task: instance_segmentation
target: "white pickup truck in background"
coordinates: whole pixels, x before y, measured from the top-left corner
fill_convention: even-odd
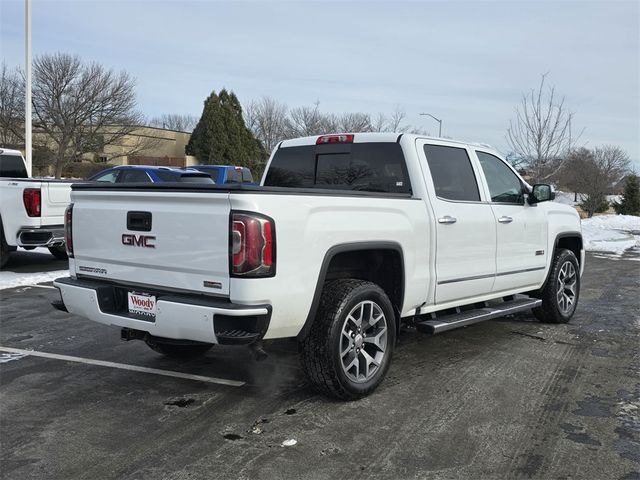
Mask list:
[[[71,182],[49,179],[28,178],[25,162],[20,152],[16,150],[0,149],[0,268],[4,267],[8,260],[10,253],[18,248],[31,249],[38,247],[47,247],[56,258],[63,259],[67,258],[64,246],[64,212],[70,201]]]
[[[529,185],[496,152],[485,146],[405,134],[359,134],[326,135],[283,141],[273,152],[260,186],[238,186],[186,184],[74,185],[65,223],[71,276],[54,281],[63,299],[56,307],[101,323],[120,327],[123,340],[142,339],[155,351],[174,356],[200,355],[216,344],[245,344],[262,354],[262,340],[297,336],[304,369],[310,382],[322,392],[343,399],[358,398],[376,389],[388,369],[401,321],[422,331],[436,333],[531,308],[538,320],[558,323],[570,321],[577,305],[584,260],[580,221],[575,209],[554,202],[550,185]]]

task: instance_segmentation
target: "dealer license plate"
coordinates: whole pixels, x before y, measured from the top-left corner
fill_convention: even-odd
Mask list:
[[[156,313],[156,298],[155,296],[131,292],[128,292],[128,309],[130,313],[147,317],[151,320],[155,319]]]

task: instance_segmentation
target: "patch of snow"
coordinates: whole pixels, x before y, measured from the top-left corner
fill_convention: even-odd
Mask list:
[[[586,250],[594,252],[606,252],[621,256],[628,249],[640,246],[640,217],[628,215],[602,215],[582,220],[582,232]]]
[[[282,445],[283,447],[287,447],[294,446],[297,444],[297,440],[293,439],[288,439],[284,441],[283,440]]]
[[[578,200],[576,203],[574,200],[574,193],[563,192],[561,191],[556,191],[555,202],[567,205],[574,206],[579,204],[581,200],[580,199],[580,195],[578,195]]]
[[[17,273],[5,271],[0,271],[0,290],[5,289],[23,286],[28,286],[52,281],[60,277],[68,276],[68,270],[56,270],[58,271],[30,273]]]

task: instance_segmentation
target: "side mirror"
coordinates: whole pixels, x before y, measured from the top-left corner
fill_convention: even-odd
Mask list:
[[[552,186],[548,184],[535,184],[529,197],[529,203],[532,204],[538,203],[546,201],[550,201],[555,199],[555,192]]]

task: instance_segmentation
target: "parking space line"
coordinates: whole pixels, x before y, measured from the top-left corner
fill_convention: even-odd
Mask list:
[[[177,378],[237,387],[245,386],[245,382],[191,374],[145,367],[91,359],[51,353],[0,346],[0,351],[59,360],[113,368],[143,373],[153,374]]]
[[[56,287],[43,285],[39,285],[35,284],[36,285],[28,285],[28,287],[42,288],[47,289],[52,289],[56,290]]]

